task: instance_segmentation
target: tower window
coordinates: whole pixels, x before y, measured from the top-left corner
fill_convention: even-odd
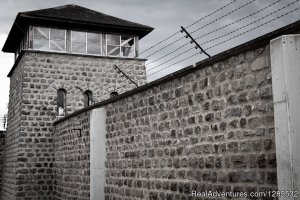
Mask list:
[[[134,37],[117,35],[107,34],[106,40],[107,42],[106,49],[107,47],[107,55],[110,56],[116,56],[129,57],[133,57],[135,56],[134,41]]]
[[[93,97],[91,96],[93,96],[91,91],[88,90],[84,92],[84,107],[87,107],[93,104]]]
[[[115,91],[114,91],[110,93],[110,98],[112,98],[118,96],[118,93]]]
[[[34,27],[29,30],[33,32],[33,39],[28,41],[26,37],[20,46],[19,50],[16,51],[16,58],[22,49],[32,47],[32,49],[46,51],[65,52],[82,54],[97,55],[111,56],[118,57],[128,57],[132,58],[137,56],[136,47],[138,41],[135,36],[124,35],[110,34],[106,34],[91,32],[68,30],[52,28],[42,27]],[[32,36],[28,33],[29,39]]]
[[[80,32],[76,31],[72,31],[71,38],[72,43],[71,52],[77,53],[90,54],[101,55],[101,34],[93,33]]]
[[[66,51],[66,30],[48,28],[36,27],[34,27],[33,35],[33,49],[42,50],[62,51],[62,52]]]
[[[50,29],[50,50],[59,51],[65,51],[66,47],[66,42],[65,30],[54,29]]]
[[[59,89],[57,92],[57,112],[58,116],[65,116],[66,112],[66,91],[63,89]]]

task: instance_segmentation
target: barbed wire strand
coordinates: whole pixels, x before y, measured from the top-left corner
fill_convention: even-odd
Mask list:
[[[201,54],[201,52],[198,52],[188,57],[183,59],[176,62],[161,69],[155,72],[149,74],[146,76],[151,76],[165,69],[175,65],[179,63],[189,59],[199,54]]]
[[[149,65],[158,61],[168,56],[169,55],[170,55],[176,52],[189,44],[190,43],[186,43],[180,46],[174,50],[168,53],[163,56],[160,57],[155,60],[152,61],[148,63],[145,64],[148,65]]]
[[[152,70],[161,66],[179,57],[180,56],[181,56],[185,54],[193,49],[195,49],[195,47],[192,47],[188,49],[188,50],[184,52],[180,52],[171,58],[167,60],[162,63],[161,63],[158,65],[146,71],[152,71]]]
[[[262,24],[260,24],[260,25],[250,29],[232,37],[227,39],[212,46],[204,50],[208,50],[216,47],[220,45],[238,37],[254,30],[272,22],[273,21],[280,19],[280,18],[285,16],[300,9],[300,7],[296,8],[295,9],[285,13]],[[197,55],[199,53],[196,53],[186,58],[176,62],[157,71],[147,75],[147,76],[151,76],[161,71],[174,65],[184,61]]]
[[[251,0],[251,1],[246,3],[231,11],[214,20],[209,23],[205,24],[207,25],[202,26],[194,31],[191,32],[191,34],[210,25],[228,16],[250,4],[256,1],[257,0]],[[183,39],[186,36],[183,36],[179,38],[165,46],[150,54],[145,56],[146,57],[148,58],[160,52],[170,46]],[[140,56],[142,54],[141,52]]]
[[[279,0],[271,4],[268,4],[270,5],[263,7],[265,8],[262,8],[255,12],[250,14],[235,21],[219,28],[215,29],[212,31],[208,32],[204,34],[199,37],[196,37],[195,40],[202,38],[205,36],[209,35],[215,32],[223,29],[231,25],[235,24],[248,18],[260,12],[265,10],[274,5],[280,2],[281,1],[283,0]]]
[[[247,24],[237,29],[222,35],[206,41],[200,44],[201,45],[203,45],[211,42],[222,38],[240,30],[256,23],[276,13],[296,3],[300,1],[298,0],[297,0],[293,2],[288,4],[287,5],[276,10],[256,20],[254,20],[254,21]],[[195,38],[198,39],[200,38]]]
[[[300,9],[300,7],[299,7],[295,9],[285,13],[281,15],[266,22],[262,24],[261,24],[258,26],[243,32],[239,34],[227,39],[212,46],[206,49],[207,50],[214,48],[217,46],[219,46],[219,45],[229,41],[240,36],[252,31],[265,25],[271,23],[271,22],[276,20],[287,15]]]
[[[212,39],[200,44],[201,45],[203,45],[209,43],[218,39],[220,39],[231,34],[240,30],[251,25],[268,17],[284,9],[289,6],[298,2],[300,0],[297,0],[293,2],[288,4],[287,5],[272,12],[268,14],[263,17],[259,18],[259,19],[245,25],[228,33],[222,35]],[[187,42],[186,44],[181,46],[170,53],[166,55],[169,55],[177,51],[187,44],[188,44]],[[150,71],[166,63],[166,62],[163,63],[157,66],[153,67],[146,71]],[[275,4],[271,4],[267,6],[264,8],[259,10],[261,11]],[[176,56],[181,56],[178,54],[172,58],[167,61],[169,61],[174,59],[178,57]],[[243,19],[240,19],[232,23],[231,24],[235,23],[242,20]],[[167,56],[162,56],[162,57],[156,60],[156,61],[161,59]],[[253,13],[249,15],[245,17],[244,18],[244,19],[251,15],[255,14]],[[280,0],[276,2],[279,3],[277,2],[282,1]],[[201,37],[196,38],[197,39]],[[257,13],[256,11],[255,13]],[[225,26],[227,26],[226,24]],[[191,50],[190,48],[189,50]]]
[[[187,28],[189,28],[193,26],[203,20],[224,9],[230,5],[237,1],[238,0],[232,0],[232,1],[228,3],[220,8],[205,16],[199,19],[186,27]],[[151,49],[152,49],[162,43],[172,38],[179,33],[181,32],[179,31],[178,31],[174,33],[162,40],[158,42],[146,49],[140,52],[140,55],[150,50]]]
[[[270,7],[278,3],[283,0],[279,0],[275,2],[272,2],[274,3],[268,5],[261,9],[242,18],[224,26],[209,32],[199,37],[195,38],[195,40],[202,38],[210,34],[223,29],[229,26],[239,22],[248,18],[260,12],[265,10]],[[148,65],[149,65],[158,61],[172,54],[173,53],[177,52],[179,50],[183,47],[189,44],[190,43],[185,43],[185,44],[180,46],[174,50],[148,63],[145,64]],[[153,69],[149,69],[149,71],[151,70]]]
[[[208,23],[203,26],[202,26],[195,30],[190,32],[190,34],[194,33],[214,23],[234,13],[252,3],[256,1],[257,0],[251,0],[251,1],[246,3],[241,6],[240,6],[237,8],[216,19]]]

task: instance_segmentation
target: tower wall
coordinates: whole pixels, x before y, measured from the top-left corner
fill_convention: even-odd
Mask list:
[[[53,169],[54,155],[52,123],[58,118],[56,112],[56,102],[57,90],[62,88],[66,90],[66,112],[71,113],[84,107],[82,91],[90,90],[94,94],[93,99],[97,102],[109,98],[110,92],[114,91],[114,86],[118,87],[117,92],[121,93],[136,87],[114,70],[113,65],[116,65],[140,85],[145,84],[145,73],[144,60],[134,59],[125,59],[80,55],[62,54],[51,52],[24,51],[22,58],[16,65],[11,77],[11,90],[9,104],[7,142],[5,149],[5,160],[3,186],[3,192],[2,199],[30,199],[34,198],[43,199],[52,199],[53,183]],[[80,89],[76,88],[77,85]]]
[[[0,131],[0,196],[1,198],[2,188],[3,172],[3,164],[4,164],[3,160],[4,156],[4,152],[2,151],[4,151],[5,141],[5,131]]]
[[[22,153],[18,150],[20,149],[19,142],[21,134],[21,126],[22,94],[23,89],[22,85],[23,79],[24,58],[22,58],[19,63],[14,72],[10,78],[10,88],[8,110],[8,124],[7,131],[5,139],[6,139],[5,145],[3,151],[3,170],[1,194],[1,199],[6,199],[8,200],[17,198],[17,185],[23,181],[24,175],[18,175],[17,170],[19,166],[23,165],[24,158],[20,158]],[[20,191],[24,188],[18,188]]]

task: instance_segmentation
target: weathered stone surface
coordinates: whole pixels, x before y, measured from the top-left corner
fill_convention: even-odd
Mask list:
[[[233,165],[234,168],[245,168],[247,166],[246,161],[246,157],[243,155],[235,155],[231,157],[231,161]]]
[[[80,143],[75,133],[71,133],[71,128],[76,125],[66,123],[62,125],[64,136],[54,134],[53,122],[57,120],[57,89],[65,89],[67,93],[66,102],[66,113],[69,114],[84,107],[82,91],[75,87],[77,86],[84,91],[89,90],[93,92],[93,100],[98,102],[109,98],[113,86],[122,85],[117,73],[112,64],[131,63],[133,61],[91,56],[70,55],[51,52],[35,52],[25,51],[12,74],[10,85],[10,95],[8,119],[8,129],[5,148],[4,166],[5,174],[2,181],[0,199],[12,200],[17,199],[82,199],[89,199],[89,130],[83,131],[81,139],[85,140]],[[145,74],[144,61],[136,60],[136,64],[119,66],[139,84],[145,84]],[[111,123],[127,120],[125,115],[107,121],[112,125],[107,127],[111,132],[118,128]],[[125,85],[116,92],[120,93],[134,88],[132,84]],[[140,117],[148,115],[148,109],[137,112]],[[80,124],[86,129],[90,128],[88,119]],[[133,151],[128,158],[136,158],[138,154]],[[109,158],[119,159],[116,154],[110,154]],[[134,138],[130,138],[129,142],[135,142]],[[129,128],[130,124],[121,125]],[[138,102],[140,106],[144,102]],[[133,113],[130,117],[134,117]],[[142,123],[146,122],[146,118]]]
[[[270,56],[267,51],[259,55],[251,50],[204,68],[196,70],[192,73],[162,83],[105,105],[107,112],[106,129],[106,158],[105,193],[106,199],[190,199],[191,189],[196,188],[200,191],[214,190],[233,191],[254,191],[253,185],[257,184],[256,190],[260,191],[265,183],[275,191],[277,180],[273,178],[276,174],[276,157],[274,145],[274,129],[271,84],[267,77],[261,74],[265,69],[268,74],[270,70],[266,59]],[[91,82],[95,76],[99,77],[100,85],[94,89],[98,92],[99,101],[108,97],[108,92],[103,93],[102,83],[120,84],[114,77],[115,72],[109,67],[112,62],[99,63],[89,60],[77,60],[70,56],[66,60],[62,57],[52,58],[45,55],[40,59],[36,54],[26,58],[30,67],[23,67],[26,80],[23,90],[24,98],[11,94],[17,101],[10,104],[11,108],[18,108],[18,104],[22,102],[26,109],[11,110],[10,116],[19,115],[10,121],[15,124],[8,138],[8,146],[13,147],[17,137],[21,147],[29,150],[16,155],[13,150],[7,152],[7,173],[18,181],[18,195],[22,195],[25,190],[40,192],[42,199],[54,191],[55,199],[89,199],[89,124],[88,111],[61,122],[53,129],[52,125],[53,119],[46,109],[34,107],[47,99],[49,111],[55,112],[55,88],[47,92],[48,79],[59,79],[52,86],[71,88],[68,113],[83,107],[80,92],[75,92],[74,85],[84,85],[83,89],[94,88]],[[12,76],[12,87],[21,93],[23,85],[18,82],[16,75]],[[69,129],[78,126],[84,129],[81,140]],[[28,185],[28,178],[37,175],[40,180],[39,184]],[[11,181],[2,183],[8,194],[13,193]],[[137,79],[143,84],[144,73],[138,73]],[[15,169],[17,164],[19,175],[15,177],[13,171],[9,168]],[[8,160],[8,156],[15,157],[18,163]],[[121,92],[131,89],[131,85],[121,89]],[[21,73],[21,67],[17,67],[14,73]],[[128,73],[135,70],[129,66]],[[29,101],[31,94],[35,99]],[[32,197],[37,192],[31,192]]]
[[[132,112],[130,107],[126,103],[143,100],[144,98],[146,103],[152,95],[154,99],[160,99],[162,94],[167,92],[166,90],[174,91],[175,95],[165,103],[162,110],[156,109],[158,103],[147,104],[148,109],[151,108],[156,111],[145,115],[151,115],[152,119],[149,123],[151,128],[155,123],[158,128],[150,131],[143,131],[143,125],[129,119],[122,122],[114,122],[115,126],[120,126],[127,121],[129,125],[126,129],[108,130],[116,136],[108,138],[109,146],[108,152],[112,152],[115,146],[114,141],[124,137],[116,134],[119,130],[127,134],[127,129],[137,130],[133,135],[141,135],[141,139],[137,142],[140,146],[136,145],[128,146],[119,143],[120,151],[131,151],[135,149],[150,149],[154,147],[158,149],[168,149],[162,154],[156,154],[152,159],[164,160],[168,159],[168,163],[158,167],[152,166],[146,169],[129,167],[132,170],[136,170],[139,175],[150,171],[148,178],[155,181],[158,177],[150,174],[152,169],[167,172],[176,171],[175,176],[160,176],[159,180],[168,182],[168,186],[157,189],[161,193],[167,194],[171,191],[178,195],[178,199],[190,199],[185,193],[194,188],[200,191],[215,190],[234,191],[248,191],[259,190],[265,183],[276,190],[276,184],[270,173],[276,171],[276,157],[274,145],[274,134],[266,134],[265,126],[272,130],[274,125],[273,112],[267,104],[272,104],[270,91],[271,85],[266,76],[260,77],[259,73],[270,68],[264,60],[269,56],[267,52],[258,56],[255,52],[247,52],[241,58],[244,63],[239,63],[239,58],[235,57],[225,61],[221,65],[217,64],[199,70],[192,74],[170,81],[178,84],[162,90],[151,88],[142,93],[136,94],[136,101],[130,98],[107,105],[106,108],[109,113],[124,108],[122,113],[114,113],[110,118],[118,117],[123,113],[127,115]],[[113,190],[117,188],[113,182],[119,178],[108,174],[107,179],[112,181],[105,184]],[[110,198],[131,198],[125,195],[114,193],[107,193]],[[164,121],[170,121],[171,128],[166,130]],[[116,167],[107,169],[109,171],[118,171],[122,169]],[[258,76],[263,79],[260,85],[255,81]],[[147,106],[140,106],[135,109],[142,110]],[[159,118],[164,113],[170,117]],[[150,137],[153,131],[157,132],[154,137]],[[127,180],[134,180],[134,178],[122,177]],[[171,153],[173,148],[177,150],[175,154]],[[145,189],[146,194],[152,190]],[[168,103],[174,106],[168,108]],[[129,157],[126,162],[132,162]],[[107,159],[111,161],[116,161],[112,158]],[[159,123],[163,128],[159,130]],[[175,196],[168,196],[174,200]],[[254,189],[254,184],[259,184]],[[166,195],[161,199],[167,199]],[[127,188],[133,191],[134,188]],[[145,157],[140,159],[149,159]]]
[[[266,58],[264,57],[258,57],[260,58],[256,58],[251,64],[251,68],[253,71],[260,70],[266,67],[267,67]]]

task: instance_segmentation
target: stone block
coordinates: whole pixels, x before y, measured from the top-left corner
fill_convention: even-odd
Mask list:
[[[266,58],[264,57],[258,57],[260,58],[256,58],[251,64],[251,67],[252,71],[262,70],[262,69],[267,67]]]

